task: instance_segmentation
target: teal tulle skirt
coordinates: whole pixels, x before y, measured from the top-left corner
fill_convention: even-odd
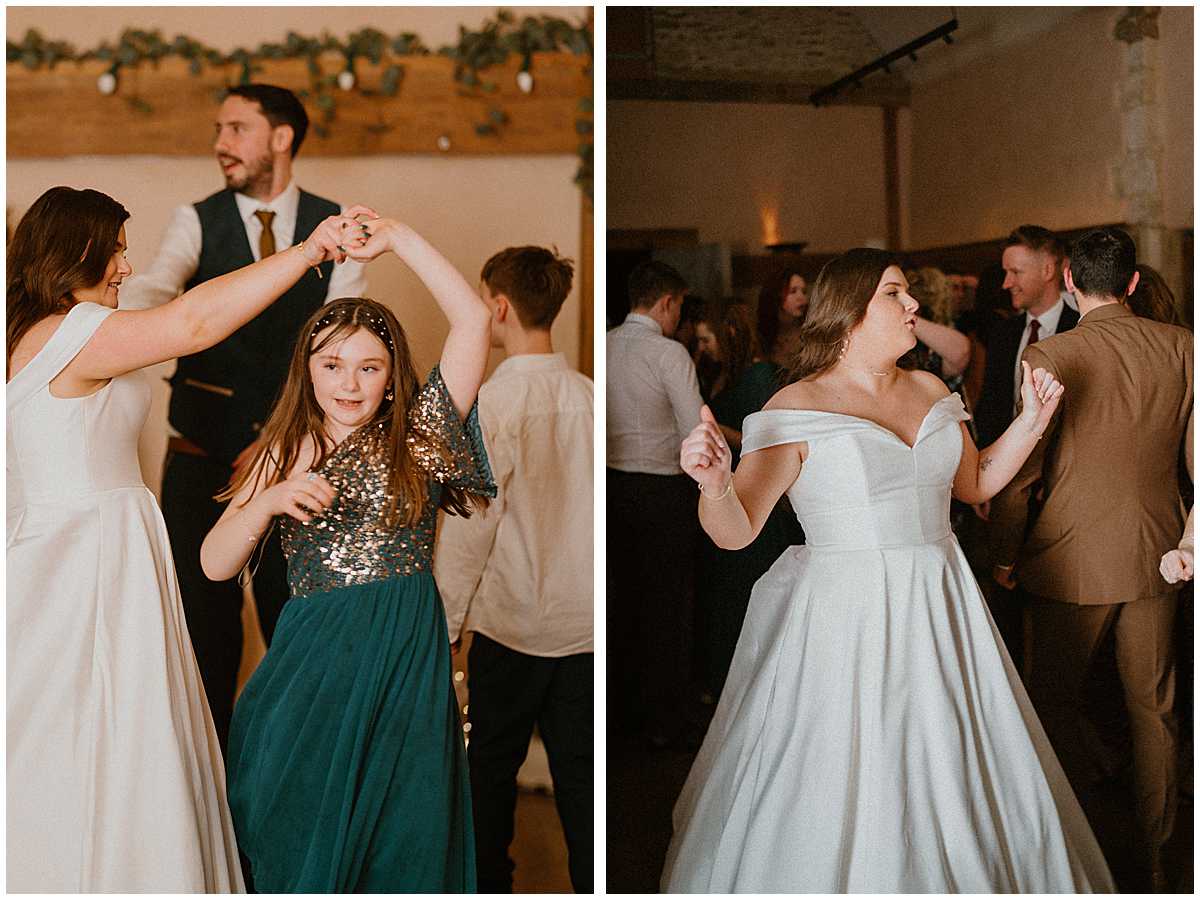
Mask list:
[[[239,846],[251,862],[255,888],[260,892],[473,892],[475,888],[474,849],[466,756],[453,688],[447,632],[442,605],[431,575],[421,573],[292,598],[282,612],[271,648],[245,688],[235,708],[228,749],[228,790]]]

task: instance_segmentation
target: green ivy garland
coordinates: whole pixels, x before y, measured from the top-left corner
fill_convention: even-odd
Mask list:
[[[158,30],[125,29],[115,45],[106,40],[93,49],[78,51],[67,42],[45,40],[38,31],[30,29],[19,44],[7,40],[7,63],[19,63],[29,70],[52,69],[59,63],[101,61],[110,65],[101,77],[100,88],[111,94],[121,68],[135,68],[146,62],[156,67],[163,58],[175,57],[188,61],[190,74],[199,75],[206,68],[240,67],[239,83],[249,83],[267,60],[306,59],[311,86],[299,94],[312,100],[319,114],[312,127],[319,136],[327,136],[336,117],[335,89],[356,89],[355,62],[362,57],[375,66],[381,64],[386,53],[393,57],[429,55],[433,52],[414,34],[406,32],[390,38],[378,29],[368,28],[350,34],[344,41],[326,32],[314,39],[289,31],[283,43],[262,43],[255,49],[239,48],[225,53],[182,34],[167,42]],[[486,78],[485,69],[505,63],[512,53],[521,56],[521,90],[530,90],[532,55],[538,51],[565,51],[589,57],[585,73],[592,76],[593,41],[589,23],[577,25],[552,16],[525,17],[519,23],[510,11],[500,10],[477,31],[460,26],[458,43],[435,51],[454,60],[454,79],[464,94],[485,99],[498,91],[498,84]],[[592,195],[592,98],[580,99],[576,124],[580,164],[574,180],[590,199]],[[396,96],[404,76],[404,65],[391,61],[384,71],[378,90],[357,88],[365,96]],[[486,118],[474,126],[478,135],[497,135],[510,119],[498,103],[490,102]],[[326,53],[340,53],[346,62],[338,73],[325,73],[319,58]],[[136,112],[152,114],[152,106],[138,95],[126,100]],[[390,125],[367,126],[374,131],[388,131]]]

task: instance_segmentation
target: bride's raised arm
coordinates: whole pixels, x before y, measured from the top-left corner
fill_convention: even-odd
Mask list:
[[[1007,486],[1021,470],[1048,427],[1065,388],[1050,372],[1041,368],[1031,371],[1029,364],[1022,359],[1022,411],[993,445],[978,451],[967,429],[963,426],[963,452],[953,485],[953,496],[963,502],[973,504],[989,500]],[[1032,466],[1025,466],[1032,473]]]
[[[300,279],[310,269],[329,259],[345,260],[347,248],[358,246],[360,227],[354,216],[374,214],[368,207],[356,206],[323,221],[306,240],[257,262],[200,284],[163,306],[145,310],[118,310],[108,318],[71,364],[70,371],[74,378],[103,380],[164,361],[199,352],[220,342],[261,312]]]
[[[701,411],[701,422],[681,444],[680,467],[699,484],[700,490],[699,514],[701,525],[717,546],[729,550],[742,549],[756,538],[778,500],[799,475],[804,445],[793,443],[764,448],[742,456],[736,475],[731,472],[732,455],[727,442],[709,408],[705,405]]]

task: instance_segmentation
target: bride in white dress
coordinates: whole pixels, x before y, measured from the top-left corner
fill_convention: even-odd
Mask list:
[[[709,413],[681,446],[681,465],[701,486],[701,524],[719,547],[738,548],[750,542],[785,491],[805,529],[807,546],[790,548],[755,586],[726,687],[700,752],[678,801],[662,884],[667,892],[1086,892],[1115,890],[1101,852],[1026,696],[949,524],[949,496],[976,503],[997,494],[1029,455],[1058,403],[1063,388],[1042,371],[1023,370],[1023,412],[996,444],[979,452],[962,422],[968,418],[960,399],[929,373],[898,371],[895,361],[914,345],[915,303],[901,271],[883,251],[859,249],[828,263],[815,285],[793,381],[745,423],[740,466],[731,477],[729,450]]]
[[[100,192],[59,187],[42,194],[19,224],[9,246],[7,266],[7,890],[11,892],[227,892],[244,890],[226,796],[221,754],[184,621],[166,529],[156,502],[142,480],[136,447],[152,394],[143,367],[211,347],[258,314],[316,264],[345,258],[338,245],[358,240],[357,208],[327,220],[302,244],[196,288],[156,310],[116,311],[119,284],[132,271],[126,260],[125,208]]]

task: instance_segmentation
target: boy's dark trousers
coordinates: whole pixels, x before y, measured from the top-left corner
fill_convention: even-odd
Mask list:
[[[479,633],[474,633],[468,656],[470,729],[468,751],[475,832],[478,892],[483,893],[511,893],[513,865],[507,851],[513,839],[518,770],[525,759],[535,724],[546,748],[553,781],[556,804],[566,840],[570,878],[576,893],[593,893],[593,739],[593,653],[583,653],[558,658],[532,656],[511,649]]]

